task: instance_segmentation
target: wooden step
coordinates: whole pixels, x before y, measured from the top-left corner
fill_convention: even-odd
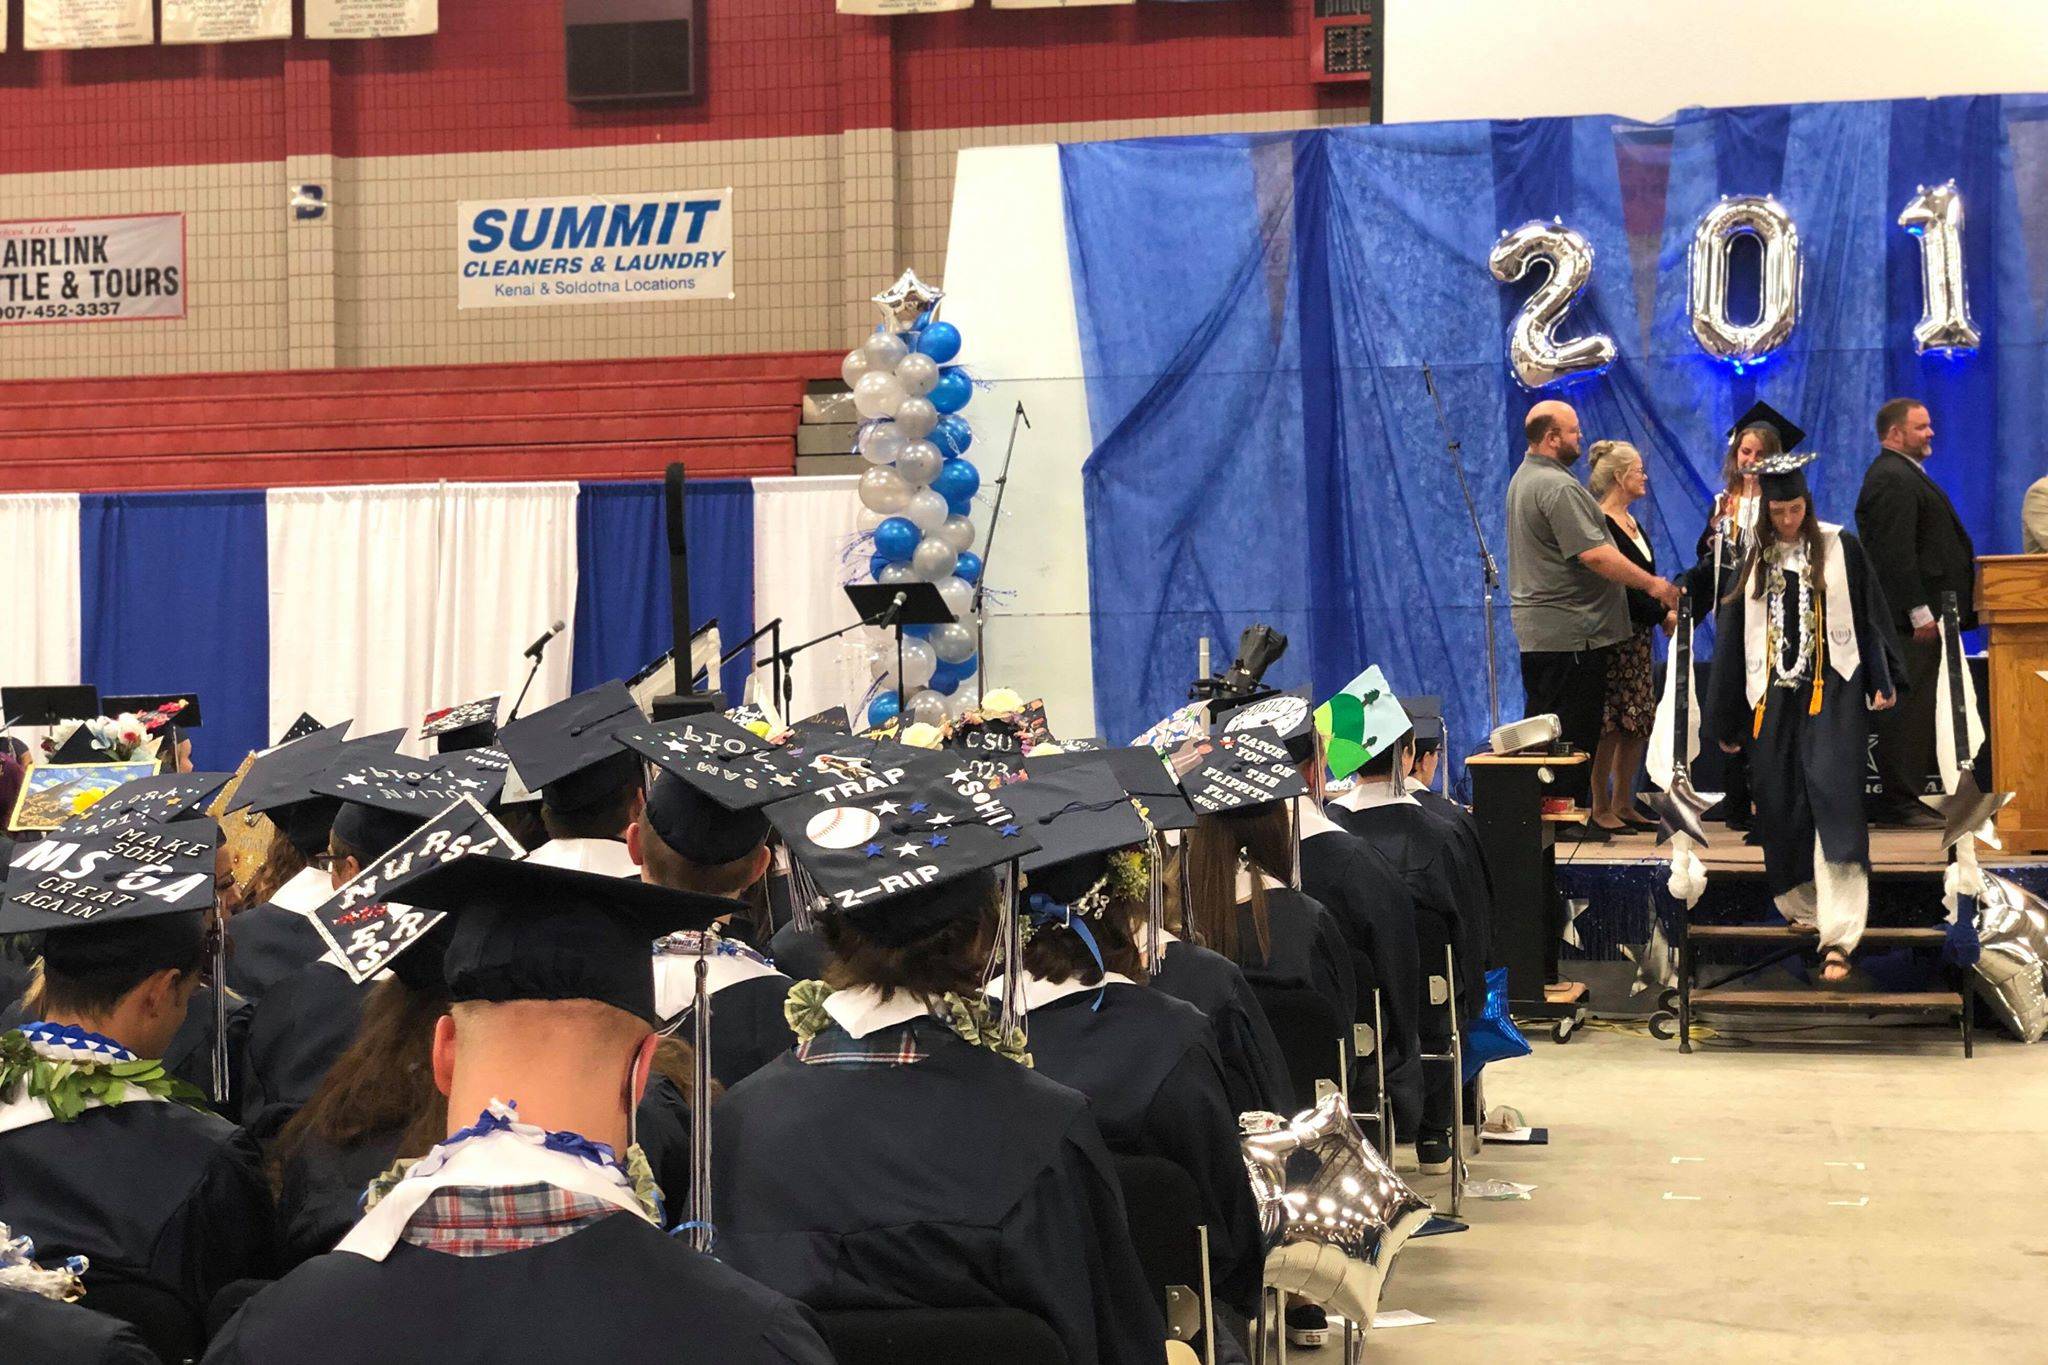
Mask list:
[[[1962,997],[1954,992],[1864,992],[1811,989],[1733,989],[1697,990],[1691,991],[1691,1008],[1696,1011],[1716,1009],[1943,1012],[1960,1011],[1963,1007]]]
[[[1789,925],[1759,924],[1755,925],[1698,925],[1689,927],[1688,936],[1694,941],[1774,941],[1809,940],[1818,943],[1816,931],[1798,929]],[[1946,928],[1866,928],[1861,942],[1893,944],[1916,943],[1939,944],[1947,938]]]

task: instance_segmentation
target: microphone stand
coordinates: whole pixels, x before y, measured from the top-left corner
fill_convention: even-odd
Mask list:
[[[786,704],[783,697],[783,671],[779,655],[781,618],[777,617],[751,634],[722,656],[719,662],[720,671],[765,636],[770,638],[774,648],[779,652],[766,661],[774,667],[773,688],[778,705]]]
[[[507,716],[506,724],[518,718],[520,708],[541,665],[545,649],[544,644],[541,649],[529,652],[530,664],[528,673],[513,706]]]
[[[871,620],[863,618],[814,638],[786,648],[780,648],[780,620],[775,621],[772,635],[778,647],[767,659],[755,663],[755,669],[772,666],[782,678],[785,691],[783,704],[786,709],[793,698],[793,677],[790,671],[795,656],[816,646],[830,641],[862,627],[880,624],[879,619]]]
[[[1494,602],[1500,582],[1498,567],[1486,539],[1462,460],[1461,445],[1451,430],[1443,403],[1435,385],[1430,365],[1423,363],[1422,371],[1438,425],[1458,481],[1477,545],[1483,580],[1484,642],[1491,732],[1500,726],[1496,633]]]
[[[985,697],[988,669],[984,646],[985,621],[983,614],[983,602],[992,552],[1020,423],[1027,428],[1031,426],[1023,404],[1020,399],[1016,404],[1011,432],[1000,475],[995,481],[996,497],[982,556],[982,572],[977,580],[971,606],[975,618],[976,656],[978,661],[976,695],[977,709]]]

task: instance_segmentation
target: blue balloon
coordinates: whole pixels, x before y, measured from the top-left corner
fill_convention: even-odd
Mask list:
[[[972,443],[973,436],[971,427],[966,419],[957,415],[950,414],[941,418],[928,438],[949,458],[956,458],[964,454]]]
[[[942,415],[955,413],[968,404],[972,396],[972,385],[965,373],[957,367],[949,367],[942,370],[938,382],[927,396],[934,406]]]
[[[935,627],[931,625],[907,625],[903,627],[903,633],[908,638],[928,639]]]
[[[1507,968],[1496,968],[1485,973],[1486,990],[1483,1010],[1479,1018],[1466,1022],[1463,1055],[1464,1082],[1469,1084],[1488,1062],[1530,1054],[1531,1047],[1512,1020],[1507,995]]]
[[[879,581],[882,570],[891,562],[887,557],[879,553],[871,555],[870,566],[870,576]]]
[[[964,517],[971,515],[973,508],[973,498],[971,496],[964,498],[947,500],[950,514]]]
[[[923,534],[914,523],[905,517],[893,516],[881,522],[873,533],[877,556],[891,563],[905,562],[910,559]]]
[[[961,334],[952,324],[938,320],[923,327],[917,343],[917,349],[941,364],[951,361],[958,353],[961,345]]]
[[[900,702],[894,690],[888,690],[877,695],[870,701],[867,711],[867,721],[871,727],[883,725],[896,718],[900,710]]]
[[[983,561],[979,554],[970,550],[959,552],[954,572],[959,577],[970,584],[979,580],[983,569]]]
[[[981,484],[978,469],[968,460],[962,458],[947,460],[932,480],[931,488],[951,503],[972,499]]]
[[[933,674],[926,684],[930,689],[944,695],[950,695],[957,689],[961,682],[960,678],[946,671],[945,665],[941,665]]]

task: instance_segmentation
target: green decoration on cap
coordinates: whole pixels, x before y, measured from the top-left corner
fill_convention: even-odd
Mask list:
[[[1326,764],[1333,779],[1346,779],[1383,752],[1411,728],[1411,721],[1379,668],[1372,665],[1314,711],[1315,726],[1326,739]]]

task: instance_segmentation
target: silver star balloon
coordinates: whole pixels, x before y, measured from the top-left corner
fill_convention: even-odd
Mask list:
[[[1988,989],[1987,997],[2007,1025],[2026,1043],[2038,1042],[2048,1030],[2048,903],[2007,879],[1988,872],[1983,875],[1984,889],[1978,900],[1978,935],[1982,950],[1974,971]]]
[[[1676,954],[1665,935],[1662,921],[1652,906],[1652,933],[1642,947],[1622,944],[1621,951],[1636,967],[1637,974],[1630,991],[1631,997],[1644,991],[1658,991],[1676,986],[1678,982]]]
[[[1240,1116],[1243,1151],[1268,1250],[1263,1277],[1268,1286],[1298,1295],[1363,1326],[1371,1323],[1382,1287],[1403,1244],[1430,1221],[1429,1204],[1407,1186],[1366,1139],[1339,1094],[1330,1094],[1290,1120],[1260,1110]]]
[[[1965,766],[1959,775],[1956,791],[1938,802],[1938,811],[1944,817],[1943,852],[1972,835],[1990,840],[1992,832],[1989,827],[1999,811],[2016,797],[2014,792],[1986,793],[1978,783],[1973,769]]]
[[[913,270],[906,269],[892,285],[872,297],[872,301],[880,308],[893,331],[908,331],[924,312],[935,309],[944,295],[944,291],[925,284]]]
[[[1684,833],[1700,846],[1708,845],[1699,819],[1710,804],[1693,787],[1689,776],[1683,768],[1675,770],[1668,790],[1651,793],[1645,801],[1660,819],[1658,843],[1667,842],[1677,834]]]

